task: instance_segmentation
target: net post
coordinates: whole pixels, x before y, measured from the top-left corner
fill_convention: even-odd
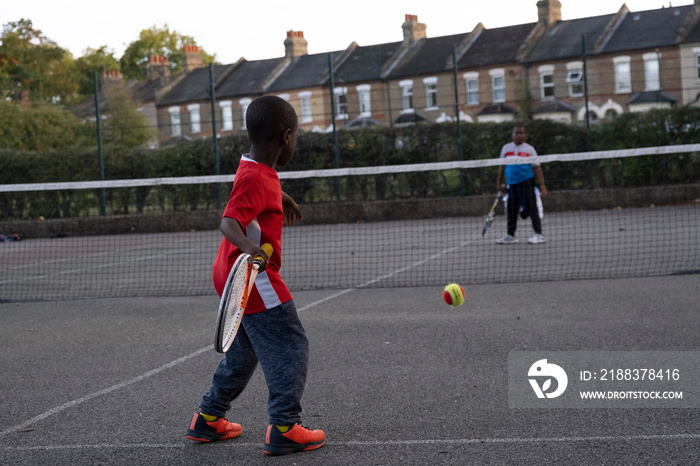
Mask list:
[[[98,150],[98,155],[100,176],[100,180],[104,181],[105,177],[104,172],[104,160],[102,142],[99,94],[98,75],[96,70],[93,73],[94,94],[96,118],[96,126]],[[106,216],[106,193],[104,187],[100,189],[100,216]]]

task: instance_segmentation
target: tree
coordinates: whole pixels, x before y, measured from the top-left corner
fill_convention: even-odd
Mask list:
[[[171,32],[166,23],[161,29],[155,25],[150,28],[141,31],[138,40],[130,43],[120,60],[122,75],[126,78],[145,79],[148,60],[151,55],[168,56],[172,72],[177,73],[182,71],[183,61],[183,49],[185,45],[197,45],[195,40],[190,36],[180,34],[176,31]],[[215,55],[210,55],[200,49],[205,64],[215,61]]]
[[[115,51],[109,48],[105,45],[96,49],[88,48],[84,51],[84,55],[79,58],[75,61],[76,70],[79,76],[79,92],[81,96],[87,96],[94,93],[94,72],[97,72],[99,77],[104,70],[117,70],[121,67],[118,60],[114,55]]]
[[[2,99],[19,100],[23,91],[28,92],[31,102],[44,102],[54,104],[68,104],[78,99],[78,87],[73,57],[69,51],[60,47],[53,41],[44,36],[40,30],[34,29],[31,20],[21,19],[20,21],[7,23],[3,27],[0,46],[0,92]]]
[[[41,152],[53,149],[95,144],[94,125],[90,126],[83,124],[71,114],[59,107],[43,104],[38,104],[31,107],[25,107],[12,102],[0,100],[0,149],[11,149],[25,151],[37,151]]]
[[[136,104],[124,86],[116,85],[104,89],[103,95],[107,102],[105,113],[104,143],[122,148],[134,148],[144,146],[155,136],[147,120],[138,109]]]

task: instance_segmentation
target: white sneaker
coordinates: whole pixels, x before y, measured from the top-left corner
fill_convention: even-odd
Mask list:
[[[515,244],[518,243],[518,239],[516,238],[511,235],[507,235],[502,238],[496,241],[496,244],[501,245]]]
[[[536,234],[529,238],[527,243],[532,244],[540,244],[546,242],[546,238],[542,235],[540,234]]]

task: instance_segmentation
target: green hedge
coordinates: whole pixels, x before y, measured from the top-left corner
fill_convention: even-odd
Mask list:
[[[300,202],[320,202],[337,200],[361,200],[482,194],[495,191],[496,167],[459,171],[342,178],[283,180],[283,188]],[[459,159],[456,125],[452,123],[395,128],[378,127],[338,132],[339,167],[353,167],[453,161]],[[664,157],[640,157],[591,162],[546,164],[545,175],[549,189],[564,189],[655,185],[697,182],[700,177],[700,155],[694,153]],[[668,111],[654,111],[638,114],[625,114],[610,122],[602,122],[592,127],[591,139],[593,151],[700,142],[700,108],[681,108]],[[212,139],[204,139],[151,150],[104,147],[105,178],[109,180],[212,175],[216,172]],[[67,147],[43,152],[0,150],[0,184],[99,180],[97,147]],[[108,211],[112,214],[138,213],[148,210],[173,211],[217,208],[217,191],[221,202],[225,202],[230,186],[210,185],[106,190]],[[94,190],[38,193],[0,193],[0,219],[54,218],[96,214],[99,193]],[[581,127],[540,120],[527,122],[528,140],[541,155],[586,151],[586,132]],[[464,160],[497,158],[503,144],[511,140],[512,123],[492,124],[461,123],[461,135]],[[332,134],[303,133],[299,135],[296,155],[288,167],[281,167],[279,171],[336,168]],[[244,134],[219,139],[220,173],[235,173],[240,155],[248,151],[249,143]]]

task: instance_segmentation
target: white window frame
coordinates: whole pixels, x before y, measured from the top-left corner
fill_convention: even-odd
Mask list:
[[[177,137],[182,135],[181,121],[180,112],[180,106],[173,106],[168,108],[168,110],[170,117],[170,125],[171,137]]]
[[[502,103],[506,102],[505,75],[505,68],[498,68],[488,71],[491,78],[492,96],[492,103]]]
[[[221,109],[222,117],[222,131],[233,131],[233,120],[232,105],[232,101],[227,100],[225,101],[220,101],[219,105]]]
[[[241,129],[245,130],[247,129],[246,124],[246,115],[247,109],[250,104],[253,100],[250,98],[243,98],[238,101],[241,108],[242,116],[242,127]]]
[[[300,123],[309,123],[313,121],[311,99],[312,91],[304,91],[297,94],[300,101],[300,108],[301,112]]]
[[[630,56],[621,56],[613,58],[615,85],[615,94],[626,94],[632,92],[632,85],[630,60]]]
[[[201,132],[201,126],[200,105],[196,103],[195,104],[191,104],[186,107],[188,111],[190,119],[190,126],[191,134],[197,134]]]
[[[645,91],[657,91],[661,89],[660,70],[660,62],[661,54],[658,52],[643,53],[645,76]]]
[[[466,102],[467,106],[472,106],[479,105],[479,72],[468,72],[463,74],[463,77],[465,81],[466,98]],[[472,87],[470,89],[470,83]]]
[[[574,62],[570,62],[566,64],[567,74],[566,81],[568,84],[569,97],[582,97],[585,93],[585,88],[583,70],[583,62],[579,61]]]
[[[554,71],[554,65],[542,65],[538,67],[538,71],[540,75],[540,94],[542,100],[553,100],[556,96],[555,92]]]
[[[437,85],[438,77],[427,77],[422,80],[425,87],[426,97],[426,111],[433,111],[439,108],[438,104],[437,95]]]
[[[413,107],[413,80],[401,80],[398,84],[401,89],[401,93],[402,109],[401,113],[413,113],[416,111]]]
[[[367,118],[371,117],[372,113],[371,106],[371,85],[366,84],[356,86],[356,90],[358,94],[359,112],[359,117]]]
[[[349,118],[348,110],[347,91],[347,87],[334,87],[334,93],[336,108],[336,119],[345,120]]]

